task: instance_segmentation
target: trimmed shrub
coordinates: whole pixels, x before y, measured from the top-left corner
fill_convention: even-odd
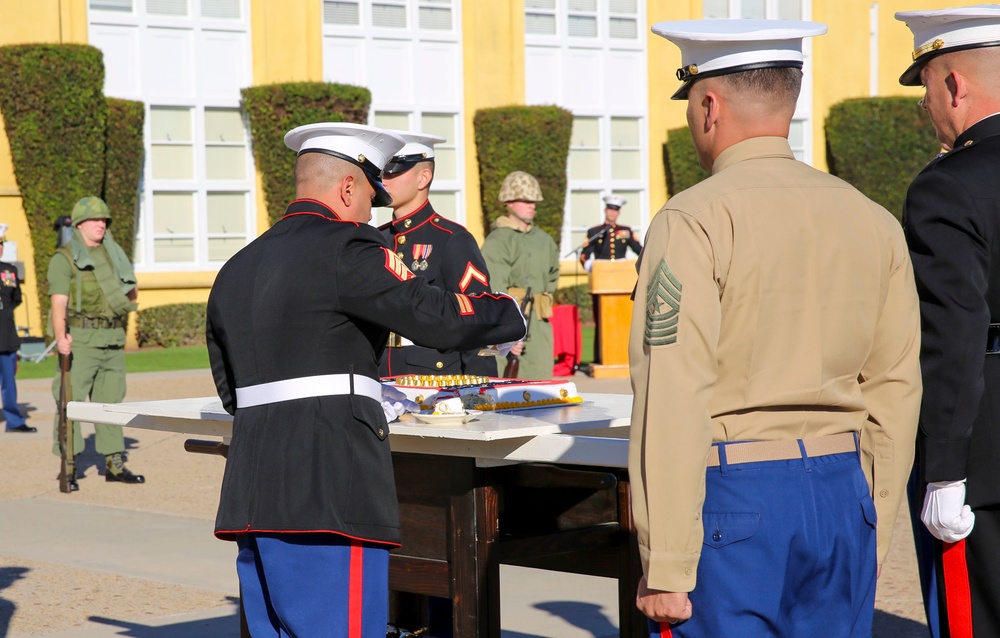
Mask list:
[[[174,347],[206,344],[206,329],[207,303],[183,303],[164,305],[141,309],[138,313],[137,340],[140,347],[156,346]]]
[[[296,155],[284,145],[284,135],[293,128],[306,124],[322,122],[337,122],[366,123],[371,97],[369,89],[350,85],[316,82],[299,82],[248,87],[241,91],[243,108],[249,122],[256,168],[261,172],[270,225],[281,218],[290,202],[295,199],[294,167]]]
[[[103,197],[113,215],[113,231],[114,239],[131,259],[134,254],[134,245],[138,216],[139,187],[142,171],[144,152],[143,132],[144,120],[144,106],[143,102],[108,98],[107,103],[109,107],[106,132],[106,171],[104,177]]]
[[[556,106],[512,106],[479,110],[474,117],[475,139],[478,159],[484,230],[489,235],[494,219],[507,214],[507,208],[497,198],[502,181],[512,171],[526,171],[539,180],[544,199],[537,204],[535,222],[541,228],[550,234],[558,245],[560,241],[567,184],[567,164],[573,120],[572,112]]]
[[[912,97],[889,98],[862,98],[846,100],[833,106],[826,120],[827,158],[830,172],[850,183],[897,217],[901,217],[906,191],[911,181],[941,149],[927,115]]]
[[[579,316],[581,323],[586,324],[594,322],[592,297],[590,293],[589,284],[581,284],[576,286],[560,288],[555,291],[554,296],[554,304],[560,304],[577,305]]]
[[[687,126],[667,131],[668,138],[664,146],[664,162],[666,170],[667,185],[668,193],[672,196],[698,183],[708,177],[710,173],[701,168],[690,132]]]
[[[46,276],[48,263],[55,250],[56,236],[52,228],[55,217],[70,213],[75,202],[87,195],[102,194],[105,170],[105,136],[108,105],[102,93],[104,78],[103,58],[99,49],[86,45],[33,45],[0,46],[0,105],[10,146],[16,178],[31,234],[39,298],[43,316],[47,315],[49,304]]]

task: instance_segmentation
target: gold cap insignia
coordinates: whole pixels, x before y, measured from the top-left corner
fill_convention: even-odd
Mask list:
[[[945,44],[943,40],[939,39],[935,39],[935,40],[920,47],[913,51],[912,58],[915,62],[920,57],[932,51],[941,49]]]
[[[364,163],[366,160],[365,156],[363,154],[359,154],[358,156],[358,160],[360,163]]]

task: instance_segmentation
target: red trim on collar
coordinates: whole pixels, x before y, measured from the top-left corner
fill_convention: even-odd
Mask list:
[[[402,222],[411,217],[422,211],[422,210],[430,205],[429,198],[426,202],[417,209],[406,215],[400,218],[396,219],[395,218],[390,222],[393,226],[397,223]],[[411,229],[407,229],[408,233]]]

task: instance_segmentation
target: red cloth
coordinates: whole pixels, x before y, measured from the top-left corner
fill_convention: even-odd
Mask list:
[[[582,339],[582,334],[577,305],[553,305],[553,314],[549,319],[553,332],[553,356],[556,361],[553,367],[553,376],[572,376],[581,361]]]

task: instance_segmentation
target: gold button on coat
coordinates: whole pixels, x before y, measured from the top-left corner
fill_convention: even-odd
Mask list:
[[[443,368],[443,362],[438,361],[437,363],[436,361],[435,367],[439,369]]]
[[[405,243],[406,245],[406,237],[404,236],[399,236],[397,240],[398,244],[404,245]]]

